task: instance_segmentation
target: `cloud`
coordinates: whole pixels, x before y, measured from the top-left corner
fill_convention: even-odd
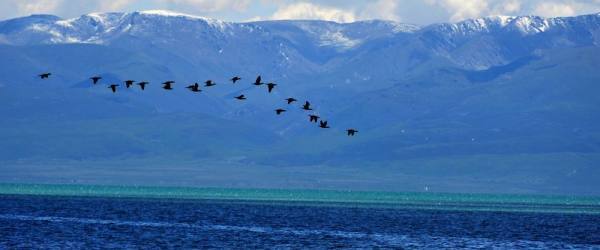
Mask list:
[[[471,18],[481,17],[483,13],[489,12],[488,1],[484,0],[425,0],[428,4],[433,5],[437,5],[442,7],[451,15],[449,20],[454,22],[466,19]]]
[[[540,3],[536,5],[532,12],[533,14],[548,17],[565,16],[569,16],[585,14],[596,13],[600,11],[600,0],[571,0],[567,1],[563,0],[564,1],[545,1]]]
[[[367,5],[363,11],[360,11],[359,15],[360,19],[380,19],[387,20],[400,21],[401,19],[398,14],[399,2],[398,0],[377,0],[379,1],[372,2]]]
[[[16,5],[18,13],[26,15],[36,13],[51,13],[56,11],[63,1],[61,0],[31,0],[27,1],[13,1]]]
[[[469,18],[473,18],[494,15],[538,15],[547,17],[566,16],[571,16],[596,12],[600,11],[600,0],[556,0],[552,1],[544,0],[456,0],[425,0],[423,1],[431,6],[437,6],[443,8],[450,16],[448,20],[454,22]]]
[[[341,22],[350,22],[358,20],[375,19],[382,19],[415,23],[426,25],[435,22],[454,22],[469,18],[474,18],[495,15],[539,15],[548,17],[559,16],[570,16],[600,12],[600,0],[324,0],[320,1],[314,0],[0,0],[0,19],[22,16],[39,13],[52,14],[67,18],[74,17],[92,12],[102,12],[111,11],[120,12],[150,9],[165,9],[173,11],[206,16],[230,21],[253,20],[286,19],[320,19]]]
[[[575,7],[571,5],[566,3],[561,3],[545,2],[536,6],[534,10],[533,9],[533,14],[547,17],[564,16],[571,16],[575,14],[576,13],[575,8]]]
[[[518,0],[509,0],[495,6],[493,10],[492,11],[492,15],[504,15],[518,13],[521,9],[522,3]]]
[[[324,6],[308,2],[301,2],[289,4],[288,5],[282,4],[279,7],[268,19],[279,20],[297,19],[324,20],[333,21],[342,23],[353,22],[357,20],[374,19],[378,19],[400,21],[401,19],[397,13],[399,2],[398,0],[378,0],[376,1],[368,2],[363,8],[355,9],[346,9]],[[266,18],[254,17],[250,20],[263,20]]]
[[[242,21],[245,22],[253,22],[266,20],[263,17],[259,16],[255,16],[248,18]]]
[[[308,20],[325,20],[345,23],[346,22],[352,22],[356,20],[356,16],[353,12],[337,8],[329,7],[322,6],[306,2],[300,2],[287,5],[285,5],[277,10],[271,17],[271,19],[278,20],[303,19]]]
[[[159,0],[160,2],[177,5],[185,7],[189,7],[197,11],[204,12],[213,12],[229,10],[234,10],[239,12],[247,10],[248,6],[253,2],[250,0]]]
[[[135,2],[135,0],[112,0],[108,1],[102,1],[98,4],[100,9],[97,11],[119,11],[123,9],[125,7]]]

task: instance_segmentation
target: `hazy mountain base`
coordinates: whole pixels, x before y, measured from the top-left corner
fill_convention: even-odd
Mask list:
[[[3,62],[0,68],[0,146],[1,180],[7,182],[73,182],[86,183],[244,187],[322,188],[412,191],[426,189],[444,192],[510,192],[600,194],[598,156],[600,149],[600,98],[596,97],[600,90],[600,49],[590,41],[566,43],[562,46],[547,46],[542,38],[561,37],[561,33],[554,32],[537,39],[512,37],[497,44],[488,33],[480,39],[472,39],[457,51],[488,51],[492,43],[499,52],[507,52],[516,59],[506,64],[481,70],[460,67],[447,58],[429,51],[431,44],[419,44],[407,34],[400,34],[386,40],[377,40],[338,56],[321,69],[313,71],[313,67],[269,67],[279,63],[278,59],[264,61],[250,44],[247,61],[237,64],[215,56],[198,61],[182,57],[182,51],[171,52],[169,46],[149,45],[137,36],[124,36],[114,45],[73,44],[12,46],[0,46]],[[290,95],[312,100],[321,115],[331,122],[333,129],[322,130],[307,122],[306,114],[295,107],[283,116],[275,118],[273,111]],[[122,88],[114,95],[103,85],[92,86],[87,78],[98,73],[104,76],[103,84],[129,79],[153,81],[148,90]],[[207,78],[217,79],[218,86],[196,95],[182,89],[183,85]],[[270,96],[264,88],[252,88],[249,83],[257,73],[280,84]],[[167,94],[157,84],[167,79],[176,79],[178,89]],[[238,71],[245,79],[237,85],[231,85],[226,79]],[[345,137],[343,129],[356,126],[361,132],[354,138]],[[47,70],[55,73],[49,80],[39,81],[34,75]],[[246,103],[236,102],[231,98],[241,91],[250,97]],[[528,50],[516,49],[524,40]],[[277,46],[269,43],[264,45],[270,51]],[[253,65],[253,70],[244,69],[244,65]]]
[[[312,165],[304,166],[270,166],[251,164],[242,164],[240,159],[224,159],[220,161],[200,161],[183,157],[171,160],[165,157],[136,159],[128,158],[113,161],[91,160],[80,161],[66,160],[52,160],[38,163],[30,161],[3,163],[0,181],[7,183],[75,183],[79,184],[128,185],[193,186],[199,187],[323,189],[348,190],[421,191],[444,192],[485,193],[541,193],[598,195],[594,187],[598,178],[596,164],[600,159],[600,154],[553,153],[555,154],[502,155],[477,155],[398,161],[381,166],[375,165],[351,166]]]

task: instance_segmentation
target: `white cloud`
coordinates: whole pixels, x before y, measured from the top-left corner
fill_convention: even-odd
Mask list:
[[[158,0],[162,2],[194,8],[192,9],[202,12],[212,12],[228,10],[234,10],[239,12],[241,11],[245,11],[251,3],[251,0]]]
[[[263,17],[259,16],[255,16],[250,18],[249,18],[243,21],[244,22],[250,22],[263,21],[264,19]]]
[[[360,11],[359,15],[360,19],[380,19],[387,20],[400,21],[401,19],[398,14],[399,2],[398,0],[379,0],[374,2],[369,3],[363,11]]]
[[[442,7],[450,16],[448,20],[454,22],[469,18],[473,18],[494,15],[538,15],[547,17],[564,16],[572,16],[600,10],[600,0],[557,0],[553,1],[541,0],[473,0],[423,0],[430,5]]]
[[[449,20],[454,22],[462,20],[469,18],[473,18],[480,17],[485,13],[489,11],[488,1],[484,0],[425,0],[425,2],[431,5],[437,5],[442,7],[451,15]]]
[[[299,19],[316,20],[324,20],[340,22],[352,22],[356,20],[356,16],[353,12],[337,8],[329,7],[322,6],[306,2],[300,2],[282,6],[271,17],[271,19],[280,20]]]
[[[536,6],[533,12],[533,14],[547,17],[566,16],[571,16],[575,14],[576,12],[575,7],[571,4],[563,3],[549,2],[545,2]]]
[[[119,11],[123,9],[125,7],[135,2],[135,0],[111,0],[109,1],[101,1],[99,4],[100,11]]]
[[[521,9],[522,3],[518,0],[510,0],[497,5],[492,12],[493,15],[504,15],[513,14],[519,12]]]
[[[18,13],[26,15],[36,13],[51,13],[57,10],[60,5],[62,4],[63,0],[29,0],[27,1],[15,1],[17,8]]]
[[[315,19],[332,21],[344,23],[349,22],[353,22],[357,20],[378,19],[400,21],[401,19],[397,13],[398,12],[399,2],[398,0],[379,0],[366,3],[363,9],[345,9],[318,5],[310,2],[299,2],[286,5],[281,3],[280,6],[277,10],[269,19],[279,20],[296,19]],[[250,20],[261,20],[265,18],[254,17]]]
[[[52,14],[67,18],[74,17],[92,12],[117,11],[115,12],[154,9],[163,9],[195,15],[201,15],[231,21],[281,19],[320,19],[341,22],[349,22],[368,19],[383,19],[423,24],[429,24],[433,22],[454,22],[469,18],[474,18],[493,15],[540,15],[548,17],[580,15],[600,12],[600,0],[325,0],[321,1],[313,0],[0,0],[0,19],[22,16],[39,13]]]

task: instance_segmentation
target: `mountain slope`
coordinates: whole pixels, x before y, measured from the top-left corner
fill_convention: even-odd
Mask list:
[[[164,184],[270,187],[419,190],[426,186],[435,191],[598,194],[600,131],[598,90],[600,74],[595,68],[600,62],[600,14],[560,18],[520,17],[490,17],[422,27],[386,21],[368,21],[345,24],[322,21],[276,21],[233,23],[165,11],[143,11],[127,13],[94,13],[67,20],[42,14],[0,22],[0,128],[0,163],[5,166],[0,181],[62,182],[70,180],[113,184],[141,172],[145,165],[154,170],[135,182],[151,184],[164,177]],[[320,129],[308,122],[307,113],[283,101],[290,96],[313,103],[316,113],[331,123],[332,129]],[[151,81],[147,90],[119,88],[115,95],[106,86],[129,79]],[[184,90],[184,85],[211,79],[218,84],[197,94]],[[250,84],[259,73],[264,81],[278,83],[273,93]],[[176,89],[167,93],[160,88],[160,82],[174,79]],[[99,74],[105,78],[97,85],[91,85],[88,77]],[[358,128],[357,137],[345,137],[345,128]],[[47,71],[54,73],[50,79],[41,81],[35,75]],[[289,109],[282,117],[273,115],[276,108]],[[228,80],[236,74],[244,78],[234,85]],[[249,98],[243,103],[232,98],[243,93]],[[193,183],[194,178],[213,181]],[[228,176],[235,176],[235,182],[228,182]],[[57,177],[67,171],[69,177]]]

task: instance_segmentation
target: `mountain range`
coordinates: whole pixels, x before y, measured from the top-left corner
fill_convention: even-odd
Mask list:
[[[68,20],[53,15],[36,15],[0,21],[0,161],[2,182],[67,182],[130,185],[168,185],[411,191],[600,194],[600,71],[600,14],[553,18],[530,16],[496,16],[422,26],[379,20],[340,23],[310,20],[290,20],[235,23],[160,10],[123,13],[92,13]],[[330,122],[331,129],[318,129],[297,104],[287,105],[283,99],[290,97],[311,101],[319,115]],[[110,83],[121,83],[128,79],[151,82],[146,91],[121,88],[114,95],[106,86]],[[218,84],[197,94],[187,91],[184,86],[211,79]],[[270,95],[265,88],[252,86],[255,76],[279,84]],[[174,80],[176,90],[167,93],[158,87],[165,80]],[[344,135],[347,127],[360,130],[354,138]],[[40,80],[36,75],[46,71],[54,73],[48,80]],[[93,86],[88,77],[102,75],[101,83]],[[241,103],[232,97],[245,93],[249,100]],[[236,85],[227,80],[237,74],[243,78]],[[274,114],[276,107],[290,110],[279,117]]]

